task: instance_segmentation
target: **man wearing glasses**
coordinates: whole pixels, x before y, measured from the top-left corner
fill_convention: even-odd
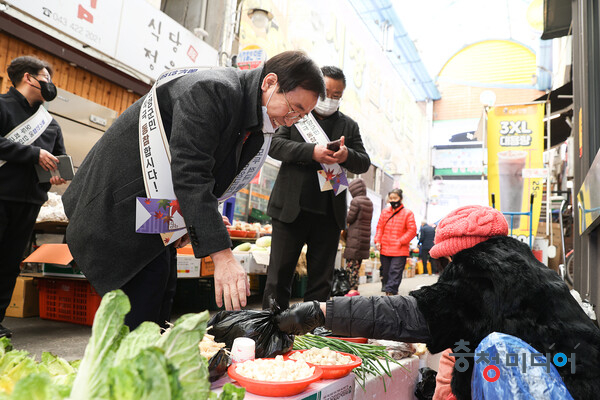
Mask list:
[[[295,268],[303,245],[307,244],[307,258],[308,284],[304,300],[326,301],[330,294],[334,267],[341,229],[345,228],[347,207],[345,190],[336,196],[332,190],[321,191],[317,171],[322,169],[320,163],[329,164],[337,163],[352,173],[358,174],[366,172],[370,165],[370,159],[364,148],[357,123],[346,115],[338,111],[340,101],[346,86],[343,70],[333,66],[322,67],[326,88],[326,98],[318,101],[313,114],[331,142],[340,139],[339,149],[331,150],[324,146],[305,142],[297,128],[288,124],[279,128],[273,139],[269,155],[282,162],[269,202],[267,214],[273,218],[273,229],[270,259],[262,308],[268,308],[273,298],[282,309],[288,308]],[[301,116],[295,103],[288,99],[289,112],[286,116],[286,122],[296,122]]]
[[[297,51],[287,51],[274,56],[259,68],[243,71],[230,68],[199,70],[186,68],[168,72],[174,79],[167,80],[126,110],[105,133],[88,154],[62,199],[69,219],[67,243],[82,272],[100,294],[121,288],[129,298],[132,307],[124,322],[132,329],[144,321],[153,321],[166,327],[176,287],[176,248],[190,243],[196,258],[210,255],[215,265],[214,277],[216,304],[229,310],[245,307],[249,286],[244,269],[233,257],[231,240],[218,209],[218,203],[233,195],[251,181],[266,158],[272,134],[278,126],[292,124],[295,119],[310,112],[326,91],[320,69],[306,54]],[[169,218],[169,230],[176,208],[184,220],[178,233],[187,235],[172,240],[159,232],[138,232],[137,211],[155,200],[166,206],[150,215],[159,222]],[[175,198],[149,193],[158,177],[164,177],[160,184],[171,185]],[[170,153],[169,171],[155,162],[166,144]],[[145,136],[157,137],[159,146],[150,145]],[[145,105],[158,106],[160,113]],[[145,118],[153,123],[140,123]]]
[[[24,56],[13,59],[6,70],[13,85],[7,93],[0,95],[0,323],[2,322],[9,304],[26,247],[29,242],[41,205],[48,199],[47,194],[53,184],[64,184],[66,180],[54,175],[48,183],[39,183],[34,165],[39,164],[43,169],[53,171],[57,169],[58,160],[55,156],[66,154],[61,128],[42,106],[43,101],[52,101],[56,96],[56,88],[51,82],[52,69],[48,63],[31,56]],[[0,337],[10,337],[12,332],[0,324]]]

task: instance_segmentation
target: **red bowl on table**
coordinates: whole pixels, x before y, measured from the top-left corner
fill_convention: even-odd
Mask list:
[[[349,342],[364,344],[367,344],[368,342],[368,338],[358,337],[342,337],[328,336],[326,337],[332,339],[343,340]]]
[[[311,377],[299,380],[291,381],[265,381],[248,378],[235,373],[236,365],[232,364],[228,369],[228,374],[230,378],[236,381],[249,392],[260,396],[277,397],[284,397],[298,394],[305,390],[311,383],[318,381],[322,378],[323,370],[319,367],[315,365],[315,371]]]
[[[255,238],[256,236],[256,231],[246,231],[246,237],[249,238]]]
[[[335,365],[325,365],[315,364],[307,362],[308,365],[317,367],[322,369],[323,371],[322,379],[337,379],[345,376],[349,374],[354,368],[358,367],[362,364],[362,360],[355,355],[347,353],[341,352],[336,352],[345,356],[349,356],[352,360],[349,364]],[[290,356],[295,353],[302,353],[308,350],[298,350],[296,351],[292,351],[288,353],[283,357],[286,359],[290,359]]]
[[[247,231],[241,230],[229,230],[229,233],[231,237],[245,238],[247,234]]]

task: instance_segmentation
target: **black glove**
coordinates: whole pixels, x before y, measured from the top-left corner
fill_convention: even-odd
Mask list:
[[[301,335],[312,331],[317,327],[323,326],[325,322],[325,317],[320,308],[320,303],[317,301],[312,301],[310,302],[298,303],[276,316],[276,321],[279,329],[287,334],[296,335]]]

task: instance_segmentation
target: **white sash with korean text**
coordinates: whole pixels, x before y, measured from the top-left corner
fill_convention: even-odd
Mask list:
[[[24,145],[30,145],[38,139],[46,129],[52,121],[52,117],[44,107],[40,105],[37,111],[30,117],[7,134],[5,138],[12,142],[17,142]],[[0,168],[8,161],[3,160],[0,160]]]
[[[195,72],[201,69],[210,69],[210,67],[195,68],[185,68],[167,71],[160,76],[142,104],[139,121],[139,132],[140,154],[147,199],[138,198],[136,202],[136,232],[143,233],[160,233],[165,246],[175,241],[186,233],[185,222],[179,208],[173,187],[170,163],[171,157],[168,143],[162,122],[156,96],[156,88],[180,76]],[[263,145],[257,155],[240,172],[219,200],[222,201],[230,197],[249,183],[259,171],[267,157],[272,135],[265,134]]]
[[[318,178],[321,191],[333,190],[336,196],[344,191],[348,186],[347,177],[344,168],[337,164],[325,164],[321,163],[323,170],[317,171]],[[312,114],[308,113],[305,117],[295,123],[295,125],[303,138],[308,143],[313,143],[326,146],[329,141],[328,137]]]

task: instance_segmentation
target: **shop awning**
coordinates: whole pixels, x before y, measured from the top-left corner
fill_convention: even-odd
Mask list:
[[[544,28],[541,39],[545,40],[552,39],[568,35],[571,33],[572,14],[571,9],[572,5],[570,0],[544,0]]]
[[[550,118],[550,139],[551,148],[565,141],[571,134],[571,128],[573,117],[573,98],[572,81],[534,100],[537,101],[549,101],[551,106],[550,116],[546,115],[544,121]],[[547,141],[544,141],[544,147],[547,148]],[[546,130],[546,123],[543,128]]]

